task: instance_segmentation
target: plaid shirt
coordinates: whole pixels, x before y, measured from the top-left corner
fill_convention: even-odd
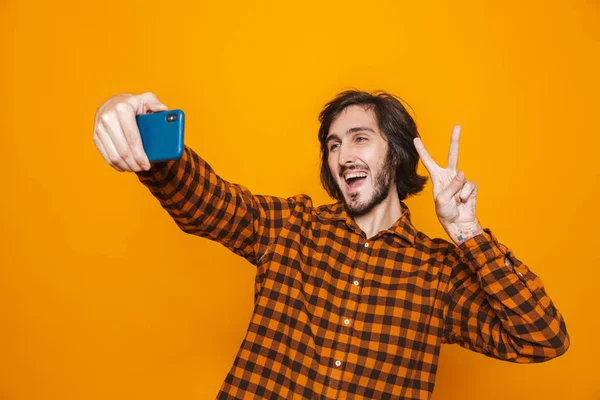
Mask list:
[[[442,343],[454,343],[491,357],[518,363],[542,362],[561,355],[569,347],[569,337],[562,317],[545,291],[541,280],[488,230],[458,246],[442,239],[431,239],[412,225],[408,208],[401,202],[403,216],[387,230],[368,239],[340,203],[316,207],[306,195],[283,198],[255,195],[242,186],[224,181],[188,147],[180,160],[156,163],[150,171],[138,173],[139,180],[146,185],[183,231],[217,241],[256,266],[255,307],[245,338],[217,397],[221,399],[263,398],[274,399],[381,399],[386,398],[427,399],[433,391],[440,349]]]

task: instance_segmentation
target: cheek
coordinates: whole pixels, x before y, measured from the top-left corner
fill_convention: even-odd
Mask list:
[[[360,162],[364,164],[368,167],[370,171],[375,171],[378,167],[380,163],[378,159],[377,154],[375,151],[369,150],[370,151],[366,151],[361,155]]]
[[[333,159],[333,157],[329,156],[328,158],[328,162],[327,162],[329,170],[333,176],[334,178],[338,176],[338,172],[336,168],[336,164]]]
[[[366,156],[370,167],[372,168],[379,169],[384,165],[387,153],[387,148],[372,148]]]

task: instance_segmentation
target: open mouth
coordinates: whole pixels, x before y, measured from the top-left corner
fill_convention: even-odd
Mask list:
[[[344,179],[348,187],[348,188],[352,189],[357,188],[362,185],[362,184],[365,180],[367,176],[367,173],[361,172],[357,173],[354,173],[348,174],[344,176]]]

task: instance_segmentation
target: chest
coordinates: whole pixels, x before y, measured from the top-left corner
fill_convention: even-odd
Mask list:
[[[323,229],[317,225],[283,235],[272,247],[270,255],[264,262],[264,275],[257,290],[269,292],[269,297],[286,302],[295,310],[301,308],[307,315],[307,319],[334,321],[342,324],[350,320],[359,322],[366,331],[373,331],[373,324],[385,324],[394,321],[408,321],[426,319],[434,315],[440,287],[440,267],[434,254],[426,248],[413,245],[399,235],[385,234],[368,239],[356,232],[340,229]]]

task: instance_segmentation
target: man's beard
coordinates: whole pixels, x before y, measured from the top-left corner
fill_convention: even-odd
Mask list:
[[[378,174],[374,178],[374,188],[373,193],[370,198],[364,202],[356,204],[351,202],[360,196],[360,193],[354,193],[350,194],[350,202],[348,202],[344,194],[344,201],[349,212],[349,214],[355,217],[364,215],[371,211],[376,206],[382,202],[388,195],[393,181],[395,167],[392,162],[392,154],[389,150],[384,162],[380,167]]]

